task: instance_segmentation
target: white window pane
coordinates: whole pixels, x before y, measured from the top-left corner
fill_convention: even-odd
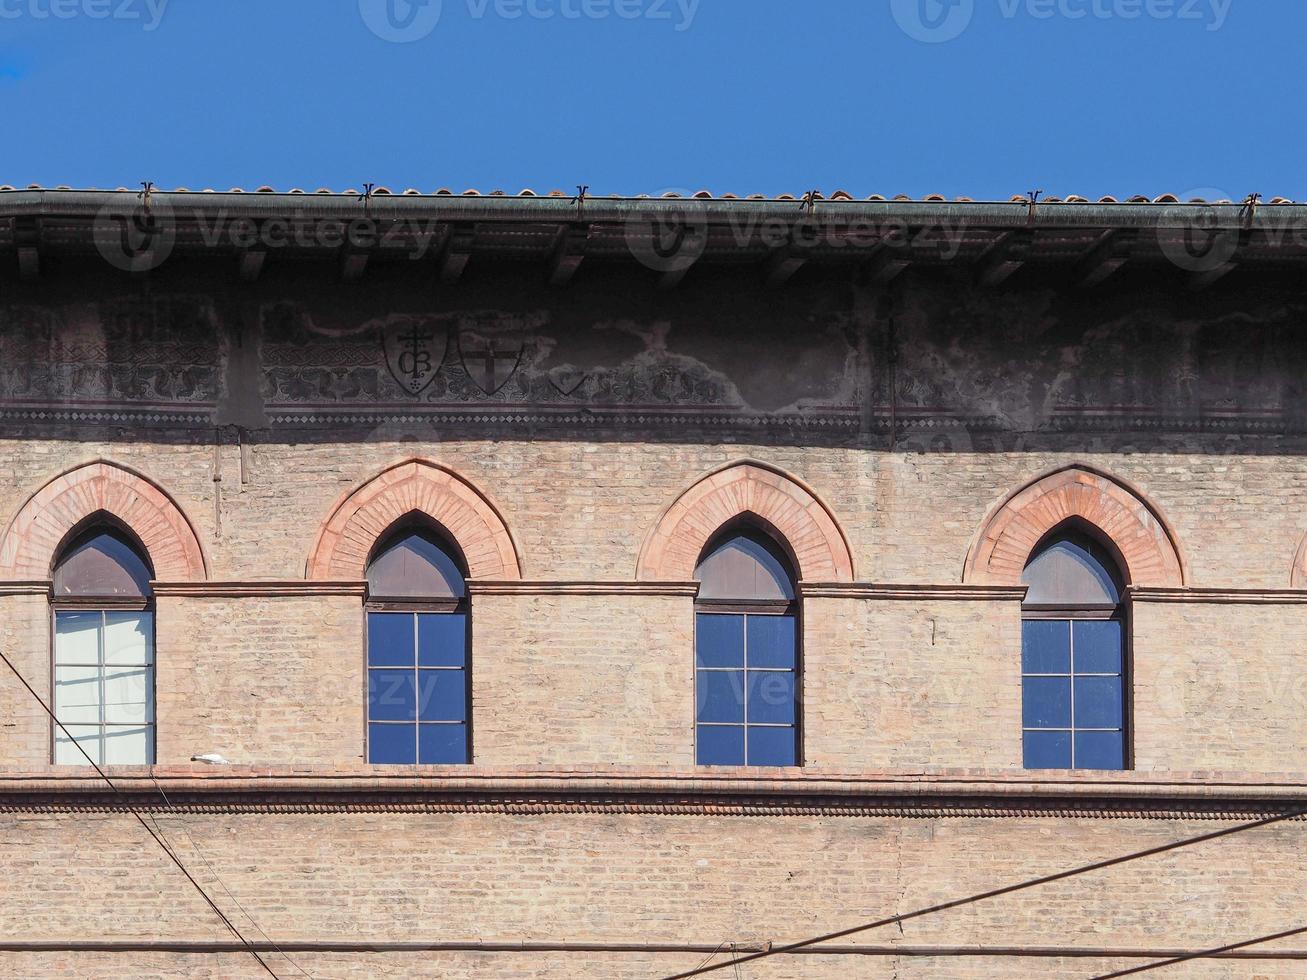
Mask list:
[[[150,763],[150,730],[146,728],[116,728],[110,727],[105,730],[105,754],[104,763],[112,765],[141,765]]]
[[[55,680],[55,714],[65,724],[71,722],[99,723],[100,719],[100,671],[98,667],[79,667],[57,666]]]
[[[102,763],[102,743],[99,727],[65,725],[77,745],[65,735],[61,729],[55,727],[55,764],[66,765],[89,765],[84,755],[78,748],[78,743],[95,763]]]
[[[153,615],[147,612],[111,612],[105,614],[105,663],[112,664],[146,665],[153,662]]]
[[[56,613],[55,663],[73,663],[92,664],[99,663],[99,642],[102,614],[97,612]]]
[[[105,671],[104,688],[105,706],[105,722],[111,724],[145,724],[152,721],[152,670],[148,668],[107,667]]]

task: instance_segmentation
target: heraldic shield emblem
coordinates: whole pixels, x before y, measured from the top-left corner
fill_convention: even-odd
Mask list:
[[[487,395],[492,395],[499,391],[518,370],[525,344],[520,332],[501,333],[465,328],[459,332],[459,347],[463,365],[470,379]]]
[[[448,326],[444,323],[422,321],[418,319],[404,318],[385,326],[382,333],[383,346],[387,367],[394,378],[408,394],[415,396],[420,394],[431,384],[444,359],[448,343]]]

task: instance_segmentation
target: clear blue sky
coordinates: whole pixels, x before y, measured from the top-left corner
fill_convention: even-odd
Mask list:
[[[673,189],[799,194],[807,190],[1004,197],[1038,187],[1051,196],[1219,191],[1307,198],[1302,47],[1307,31],[1307,2],[1292,0],[451,0],[412,9],[405,0],[0,0],[1,183],[115,187],[152,179],[161,187],[356,187],[369,180],[395,188],[568,189],[587,182],[595,193],[650,193]],[[396,44],[377,35],[390,33],[423,38]]]

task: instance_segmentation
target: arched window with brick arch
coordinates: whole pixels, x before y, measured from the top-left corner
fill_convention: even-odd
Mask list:
[[[449,535],[435,523],[417,514],[403,519],[380,537],[367,565],[367,757],[370,764],[428,765],[467,764],[470,760],[470,639],[466,560]]]
[[[1128,617],[1122,600],[1125,584],[1120,562],[1109,542],[1084,523],[1072,520],[1052,530],[1035,547],[1021,577],[1028,590],[1022,608],[1023,759],[1025,769],[1122,770],[1128,768]]]
[[[53,728],[53,756],[56,764],[85,765],[88,759],[98,765],[153,764],[155,751],[155,629],[151,581],[155,575],[145,549],[125,527],[99,515],[74,532],[57,554],[52,573],[53,663],[53,705],[59,724]]]
[[[799,766],[800,692],[799,606],[796,595],[795,563],[786,546],[759,525],[737,520],[718,533],[706,545],[693,575],[700,586],[696,606],[696,760],[699,765],[761,766]]]

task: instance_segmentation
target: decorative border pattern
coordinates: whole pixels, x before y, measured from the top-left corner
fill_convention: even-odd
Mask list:
[[[1127,594],[1134,602],[1213,604],[1258,604],[1291,605],[1307,604],[1307,589],[1273,590],[1202,588],[1171,589],[1131,586],[1127,590]]]
[[[681,597],[695,597],[699,590],[699,582],[687,582],[561,581],[474,581],[468,583],[469,592],[474,595],[589,595],[593,596],[616,595],[631,595]]]
[[[1021,602],[1025,598],[1027,586],[1012,586],[907,584],[839,583],[801,583],[798,588],[803,598],[845,598],[879,600],[905,600],[1010,601]]]
[[[284,581],[255,581],[153,582],[152,588],[155,595],[162,597],[211,598],[307,597],[346,596],[362,598],[366,593],[366,581],[328,581],[288,580]]]

